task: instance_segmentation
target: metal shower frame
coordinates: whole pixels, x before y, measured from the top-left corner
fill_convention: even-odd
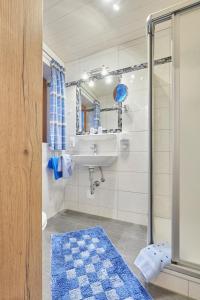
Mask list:
[[[149,209],[148,232],[148,243],[150,244],[154,243],[153,228],[153,197],[154,193],[153,188],[153,115],[153,81],[154,59],[154,38],[155,26],[166,21],[170,21],[174,22],[174,16],[183,12],[191,10],[195,8],[200,7],[200,1],[194,0],[185,1],[185,3],[176,5],[169,8],[153,14],[149,15],[147,22],[148,49],[148,71],[149,83],[148,87],[149,107],[149,173]],[[169,269],[195,277],[200,279],[200,266],[190,263],[186,262],[182,262],[179,258],[179,242],[177,245],[177,240],[179,240],[179,232],[177,224],[179,223],[179,205],[177,205],[178,198],[177,196],[176,204],[173,200],[172,209],[172,244],[176,245],[173,250],[172,257],[172,263]],[[173,72],[172,80],[173,100],[175,96],[175,87],[174,80],[175,82],[174,67],[174,45],[172,48],[172,58]],[[178,197],[178,189],[173,186],[173,194],[176,194]],[[177,165],[173,165],[173,174]],[[176,156],[175,150],[172,157]]]

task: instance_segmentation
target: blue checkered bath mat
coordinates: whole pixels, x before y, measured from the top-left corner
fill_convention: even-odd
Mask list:
[[[152,299],[128,267],[107,236],[103,229],[99,227],[62,234],[56,234],[52,236],[52,300],[78,300],[82,299],[93,300],[147,300]]]

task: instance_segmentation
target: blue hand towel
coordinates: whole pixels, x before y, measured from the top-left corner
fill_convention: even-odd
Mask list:
[[[171,263],[171,248],[168,243],[162,243],[160,244],[152,244],[141,250],[134,263],[141,272],[145,278],[146,282],[148,282],[157,277],[159,274],[164,268],[165,267]]]
[[[54,175],[55,180],[59,180],[57,179],[62,178],[62,172],[59,167],[60,163],[60,157],[51,157],[48,162],[48,168],[53,170],[54,174]]]
[[[72,174],[72,159],[70,155],[68,154],[62,154],[62,170],[63,178],[67,178],[71,176]]]

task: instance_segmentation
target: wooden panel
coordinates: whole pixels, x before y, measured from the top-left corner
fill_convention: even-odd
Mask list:
[[[41,300],[41,295],[41,172],[42,108],[42,19],[42,0],[36,0],[23,1],[19,0],[0,0],[0,7],[0,130],[0,247],[0,299],[4,300],[20,299],[18,300],[28,299]]]

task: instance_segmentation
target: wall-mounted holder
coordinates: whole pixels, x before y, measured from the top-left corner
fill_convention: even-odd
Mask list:
[[[127,104],[123,104],[122,107],[122,113],[128,113],[129,111],[129,106]]]
[[[128,151],[129,150],[130,142],[128,138],[121,138],[120,141],[120,151],[125,152],[123,151]]]

